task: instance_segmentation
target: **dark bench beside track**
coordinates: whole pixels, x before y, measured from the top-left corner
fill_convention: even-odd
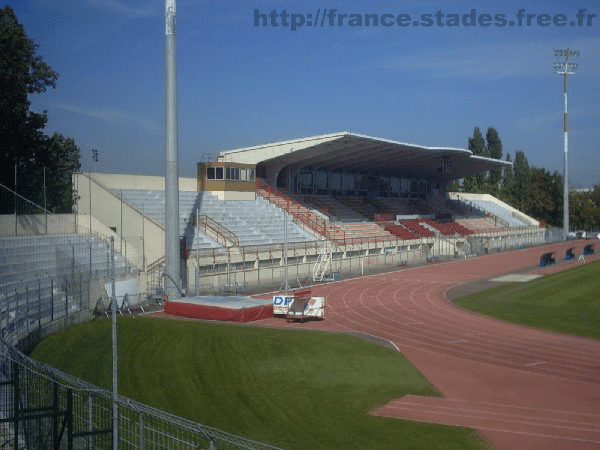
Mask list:
[[[576,256],[574,252],[574,247],[570,247],[572,248],[567,249],[564,259],[566,260],[570,260],[574,258]]]
[[[545,267],[554,264],[556,261],[554,257],[554,252],[547,252],[549,253],[544,253],[540,258],[540,264],[539,262],[540,267]]]

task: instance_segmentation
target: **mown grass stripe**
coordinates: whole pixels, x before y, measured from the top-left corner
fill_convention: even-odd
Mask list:
[[[288,449],[424,449],[480,449],[488,446],[475,430],[371,416],[370,411],[404,395],[439,396],[430,383],[397,351],[349,335],[311,331],[303,331],[145,318],[122,318],[118,321],[120,393],[127,396],[186,418],[252,439],[270,443]],[[33,357],[104,388],[111,386],[111,345],[110,322],[102,321],[72,327],[47,339],[34,350]]]

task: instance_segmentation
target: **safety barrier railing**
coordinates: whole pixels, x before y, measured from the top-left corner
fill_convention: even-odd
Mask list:
[[[171,448],[184,449],[271,449],[275,447],[240,437],[178,417],[122,397],[117,397],[118,429],[112,427],[112,394],[27,357],[16,348],[29,351],[43,336],[92,318],[98,304],[96,299],[106,297],[105,284],[118,275],[130,273],[131,269],[122,258],[119,266],[111,256],[111,248],[85,234],[78,235],[77,223],[49,213],[0,185],[0,206],[13,214],[0,215],[0,262],[2,266],[0,273],[0,446],[17,450],[44,448],[68,449],[83,448],[91,450],[112,448],[114,432],[118,435],[118,448],[127,449]],[[132,299],[130,304],[143,304],[143,299]],[[111,246],[114,250],[118,242],[113,241]],[[29,234],[20,236],[24,229]],[[34,219],[42,225],[37,228]]]
[[[0,421],[2,428],[0,435],[0,444],[4,448],[23,449],[43,448],[103,450],[113,448],[114,436],[116,431],[118,448],[135,450],[176,448],[181,449],[248,449],[265,450],[278,448],[273,446],[244,438],[176,416],[118,395],[116,405],[118,429],[113,428],[113,405],[115,401],[112,392],[99,388],[28,357],[0,338]]]
[[[224,247],[239,246],[239,240],[238,236],[223,225],[205,214],[196,214],[194,217],[195,226],[206,235],[212,238],[220,245],[224,246]]]
[[[270,202],[283,209],[293,216],[294,221],[300,224],[316,233],[321,237],[327,239],[339,239],[345,237],[345,230],[314,214],[298,201],[291,197],[267,184],[263,179],[256,178],[256,187],[257,193]]]

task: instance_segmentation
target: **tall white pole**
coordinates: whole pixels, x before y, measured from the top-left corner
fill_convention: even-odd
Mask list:
[[[287,213],[284,209],[284,266],[285,270],[284,271],[285,297],[287,297],[289,288],[288,281],[288,253],[287,222]]]
[[[568,74],[574,74],[579,65],[569,62],[570,57],[579,57],[580,51],[567,48],[563,49],[555,50],[555,57],[564,56],[564,62],[554,63],[554,68],[557,74],[563,75],[564,95],[564,114],[563,125],[564,147],[564,162],[563,205],[563,237],[565,241],[568,238],[569,226],[569,202],[568,167]]]
[[[569,205],[568,170],[568,80],[566,69],[563,75],[564,79],[564,116],[563,120],[564,154],[564,172],[563,195],[563,229],[564,239],[567,240],[569,229]]]
[[[165,0],[165,62],[166,66],[165,79],[165,206],[165,256],[166,272],[171,277],[166,277],[165,282],[166,294],[171,298],[176,297],[178,292],[173,280],[179,280],[180,276],[179,220],[178,154],[177,92],[176,85],[176,0]]]

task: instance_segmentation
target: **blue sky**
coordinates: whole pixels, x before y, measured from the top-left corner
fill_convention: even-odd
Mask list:
[[[506,154],[522,149],[531,165],[563,173],[563,80],[553,69],[555,48],[575,48],[581,52],[577,74],[569,77],[569,178],[572,185],[585,187],[600,183],[600,6],[597,1],[438,1],[236,0],[177,0],[177,36],[180,175],[193,177],[201,156],[224,150],[313,135],[345,131],[428,146],[466,147],[475,126],[497,128]],[[99,172],[164,175],[164,0],[8,0],[29,35],[39,46],[38,52],[60,75],[56,89],[32,97],[32,109],[49,111],[48,132],[58,131],[73,138],[82,150],[82,170],[94,170],[91,149],[99,149]],[[365,14],[374,14],[391,26],[358,24]],[[481,23],[466,27],[461,21],[474,10]],[[393,21],[403,14],[410,15],[410,26],[402,27]],[[324,26],[306,26],[319,14]],[[578,26],[578,10],[583,10],[583,26]],[[517,13],[522,10],[522,26],[517,26]],[[292,13],[298,26],[291,31]],[[449,26],[457,16],[461,26]],[[255,9],[261,15],[255,27]]]

